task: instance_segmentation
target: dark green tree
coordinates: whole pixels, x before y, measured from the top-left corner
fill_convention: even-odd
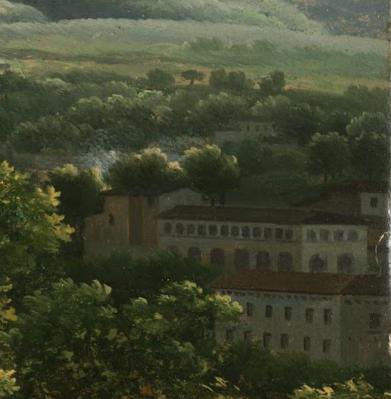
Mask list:
[[[331,178],[335,179],[337,177],[342,176],[349,165],[350,157],[349,147],[346,139],[342,136],[335,132],[322,135],[323,134],[318,133],[313,136],[308,146],[308,171],[310,174],[323,176],[323,180],[326,182]]]
[[[205,75],[203,72],[192,69],[190,70],[183,71],[181,75],[184,79],[189,81],[189,85],[192,86],[194,85],[195,81],[201,81],[204,79]]]
[[[167,72],[157,68],[152,70],[151,70],[147,73],[148,85],[151,89],[159,90],[164,91],[169,91],[173,89],[175,85],[175,79],[173,75]]]
[[[201,148],[191,148],[185,152],[185,157],[183,163],[185,173],[192,187],[196,190],[206,195],[210,200],[212,205],[215,205],[216,201],[220,201],[221,205],[225,203],[225,196],[227,192],[237,189],[240,178],[240,171],[236,157],[224,154],[218,146],[214,145],[206,145]]]
[[[277,95],[282,93],[286,83],[285,80],[285,76],[284,72],[280,71],[274,71],[268,76],[262,78],[259,84],[261,94],[264,96]]]

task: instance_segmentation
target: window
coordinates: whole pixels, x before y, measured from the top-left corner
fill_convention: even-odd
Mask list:
[[[201,261],[201,250],[199,248],[195,247],[190,247],[188,251],[188,257],[193,259],[197,261]]]
[[[254,307],[253,303],[247,302],[246,305],[246,314],[248,317],[252,317],[254,313]]]
[[[317,236],[316,231],[312,230],[307,230],[307,241],[312,242],[318,241],[317,240]]]
[[[242,237],[245,238],[249,238],[250,236],[250,228],[247,226],[243,226],[241,230],[242,233]]]
[[[337,241],[343,241],[344,239],[344,231],[342,230],[338,230],[334,232],[334,240]]]
[[[369,314],[369,328],[372,329],[378,329],[381,325],[381,314],[377,313],[373,313]]]
[[[289,346],[289,336],[286,334],[281,334],[280,341],[280,345],[281,349],[287,349]]]
[[[256,269],[259,270],[270,270],[271,266],[271,260],[269,252],[265,251],[261,251],[257,253],[256,262]]]
[[[247,269],[249,266],[250,259],[248,250],[243,249],[237,249],[235,250],[234,259],[234,263],[236,270],[240,270]]]
[[[323,353],[329,353],[331,349],[331,340],[327,339],[323,341],[322,347]]]
[[[324,324],[326,325],[330,325],[332,322],[332,310],[330,309],[325,309],[324,312]]]
[[[309,268],[310,272],[315,273],[323,272],[327,271],[327,259],[324,257],[322,257],[318,254],[316,254],[311,257],[309,261]]]
[[[284,312],[285,319],[286,321],[290,321],[292,318],[292,307],[285,307]]]
[[[310,351],[311,349],[311,338],[309,337],[304,337],[303,343],[303,347],[304,351]]]
[[[216,265],[220,266],[224,266],[225,264],[225,253],[223,249],[215,248],[211,250],[210,257],[210,263]]]
[[[175,229],[177,234],[182,235],[183,235],[185,229],[183,224],[181,223],[177,223]]]
[[[167,234],[171,234],[172,230],[172,224],[167,222],[167,223],[164,224],[164,233]]]
[[[288,240],[292,240],[293,238],[293,231],[292,229],[289,229],[285,230],[285,239]]]
[[[337,264],[338,272],[341,273],[351,274],[353,271],[353,267],[354,263],[353,256],[352,256],[348,254],[342,254],[344,255],[339,255],[337,258]]]
[[[329,241],[330,235],[330,234],[329,230],[323,229],[321,229],[320,232],[320,240],[325,241]]]
[[[209,235],[214,236],[216,236],[218,231],[218,229],[216,225],[209,225],[208,227]]]
[[[293,259],[292,255],[288,252],[283,252],[278,255],[278,271],[283,272],[288,272],[293,270]]]
[[[197,228],[197,232],[199,236],[205,236],[206,234],[206,226],[204,225],[198,225]]]
[[[260,125],[255,125],[255,131],[258,132],[260,131]]]
[[[239,236],[239,227],[237,226],[232,226],[231,229],[231,234],[234,238],[235,237]]]
[[[247,125],[248,126],[246,126],[248,133],[251,129],[250,125]]]
[[[278,241],[279,240],[283,239],[283,229],[279,228],[278,227],[275,231],[275,237]]]
[[[220,232],[221,236],[226,237],[229,235],[229,226],[225,225],[222,225],[220,229]]]
[[[187,227],[187,235],[194,235],[195,233],[195,226],[192,224],[188,224]]]
[[[253,230],[253,237],[257,239],[261,238],[262,232],[261,228],[259,227],[254,227]]]
[[[270,228],[265,228],[264,233],[264,237],[266,240],[270,240],[272,237],[272,229]]]
[[[245,331],[244,334],[244,339],[247,343],[248,342],[252,341],[252,337],[253,337],[252,331],[248,330],[249,331]]]
[[[351,241],[358,241],[358,232],[355,230],[350,230],[348,233],[348,240]]]
[[[115,224],[115,218],[113,214],[109,214],[108,221],[108,222],[110,226],[114,226]]]
[[[267,305],[265,308],[265,317],[268,318],[272,318],[273,314],[273,307],[271,305]]]
[[[234,330],[232,329],[227,329],[226,332],[226,341],[229,342],[233,342],[234,340]]]
[[[263,347],[266,349],[270,348],[271,344],[272,335],[269,333],[264,333],[263,336]]]
[[[307,323],[313,323],[314,319],[314,309],[310,308],[307,308],[305,312],[305,318]]]
[[[373,208],[377,208],[378,206],[378,202],[379,202],[377,197],[371,197],[370,200],[370,207]]]

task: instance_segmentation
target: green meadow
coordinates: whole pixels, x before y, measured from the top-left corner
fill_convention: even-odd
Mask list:
[[[258,78],[275,69],[283,70],[287,76],[288,85],[298,88],[341,93],[350,84],[387,87],[387,44],[384,40],[346,36],[334,36],[315,31],[311,34],[276,28],[192,21],[91,19],[54,22],[0,24],[0,60],[11,64],[14,70],[41,78],[74,70],[101,72],[127,77],[141,77],[150,69],[158,67],[179,75],[182,70],[196,68],[205,72],[221,67],[244,70],[249,77]],[[200,38],[216,38],[220,45],[216,48],[198,48],[192,44]]]

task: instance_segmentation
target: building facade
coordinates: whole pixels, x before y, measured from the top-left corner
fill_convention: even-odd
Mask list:
[[[214,285],[216,292],[230,296],[242,306],[243,312],[239,323],[221,324],[216,328],[216,336],[219,341],[249,340],[258,342],[266,349],[277,352],[304,352],[313,360],[330,360],[344,366],[352,365],[366,367],[384,364],[389,361],[389,345],[388,341],[389,327],[389,302],[384,280],[373,276],[352,276],[336,274],[326,274],[321,278],[309,273],[276,273],[253,271],[247,271],[239,274],[220,278]]]
[[[232,273],[240,270],[251,269],[275,271],[320,272],[355,274],[363,274],[368,272],[367,246],[367,227],[358,220],[341,216],[295,209],[267,209],[192,207],[176,207],[160,214],[158,219],[159,241],[159,248],[169,250],[207,262],[219,265],[225,271]]]

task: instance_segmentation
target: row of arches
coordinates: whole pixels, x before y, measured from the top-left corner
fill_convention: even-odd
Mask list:
[[[235,269],[239,271],[250,268],[251,264],[250,252],[245,249],[236,249],[234,252],[234,257],[233,261]],[[309,260],[309,271],[313,273],[320,273],[328,271],[328,258],[319,254],[314,254]],[[350,274],[354,272],[354,257],[350,254],[342,254],[337,257],[337,269],[338,273]],[[255,257],[255,269],[262,271],[272,270],[273,267],[271,254],[267,251],[258,251]],[[277,257],[277,270],[289,272],[294,270],[294,262],[292,254],[288,252],[280,252]],[[209,260],[211,264],[217,265],[222,267],[226,265],[226,254],[223,248],[213,248],[209,253]],[[187,252],[187,256],[197,261],[202,261],[202,252],[200,248],[196,247],[190,247]],[[174,252],[178,252],[175,247],[169,248]]]
[[[250,267],[250,251],[243,249],[236,249],[234,253],[234,265],[237,271],[247,269]],[[261,251],[256,254],[256,260],[255,267],[259,270],[271,270],[272,266],[272,262],[270,253],[266,251]],[[293,271],[293,256],[288,252],[282,252],[278,254],[277,267],[279,271]],[[210,252],[209,257],[210,263],[220,266],[225,266],[226,262],[226,255],[224,250],[219,248],[213,248]],[[202,254],[200,249],[196,247],[191,247],[188,251],[187,256],[199,261],[202,259]]]

